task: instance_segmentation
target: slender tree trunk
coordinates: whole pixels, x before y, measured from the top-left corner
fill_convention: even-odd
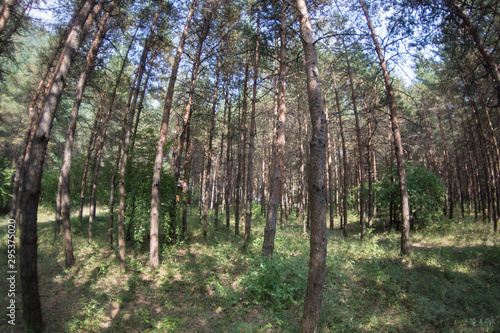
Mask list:
[[[453,217],[454,200],[453,195],[453,177],[447,144],[446,137],[441,117],[438,110],[436,110],[436,115],[438,120],[443,148],[443,152],[446,169],[447,180],[448,190],[449,212],[449,218],[452,219]],[[443,214],[446,215],[446,209]]]
[[[361,227],[361,233],[360,238],[363,239],[366,233],[365,206],[365,192],[363,152],[363,145],[361,137],[361,132],[358,113],[357,104],[354,86],[354,80],[349,58],[345,44],[344,45],[345,55],[349,78],[349,84],[351,92],[352,103],[355,119],[356,136],[357,144],[357,151],[359,158],[359,183],[360,187],[359,198],[359,215]]]
[[[363,0],[359,0],[367,21],[380,63],[383,74],[386,91],[387,96],[388,96],[392,130],[396,149],[396,157],[400,187],[402,217],[401,238],[401,251],[402,255],[409,255],[410,242],[409,241],[410,217],[409,206],[404,157],[401,135],[399,129],[398,112],[394,92],[384,56],[376,35],[375,30],[372,24],[365,4]]]
[[[342,223],[343,233],[344,237],[347,237],[348,212],[347,201],[348,181],[347,172],[348,168],[347,155],[347,151],[344,133],[343,126],[342,116],[342,112],[339,99],[335,75],[333,78],[334,83],[335,97],[339,121],[339,127],[341,139],[342,148],[343,168],[343,186],[342,190],[343,216],[343,225]]]
[[[460,169],[461,169],[459,161],[458,150],[458,148],[455,139],[454,129],[452,121],[451,114],[449,118],[449,119],[451,135],[455,154],[455,161],[457,177],[459,193],[460,202],[461,210],[461,215],[463,219],[465,217],[464,206],[464,196],[462,184],[462,179]]]
[[[125,219],[125,211],[126,207],[125,196],[126,186],[125,182],[130,146],[134,116],[142,80],[143,74],[144,74],[151,43],[157,24],[162,6],[161,5],[156,14],[148,35],[146,39],[144,47],[137,72],[137,77],[130,106],[126,111],[127,117],[127,124],[123,139],[123,150],[121,160],[119,179],[119,196],[118,219],[118,242],[120,266],[120,271],[125,274],[126,270],[125,227],[124,229]],[[89,223],[89,232],[91,227]]]
[[[367,149],[368,161],[367,165],[368,173],[368,183],[369,181],[368,189],[369,193],[368,194],[368,207],[367,211],[368,219],[367,224],[370,229],[373,225],[374,213],[375,213],[374,209],[375,203],[374,201],[373,184],[374,179],[373,178],[375,164],[374,161],[374,156],[372,148],[372,137],[373,133],[372,132],[370,111],[368,106],[366,102],[366,95],[364,101],[364,107],[366,111],[367,116],[368,138]]]
[[[317,56],[307,6],[305,0],[296,0],[297,6],[300,12],[300,29],[305,56],[307,79],[307,88],[311,121],[313,130],[310,149],[309,190],[310,222],[311,226],[310,245],[310,257],[306,296],[304,303],[304,309],[301,324],[301,332],[317,332],[320,318],[326,271],[327,238],[326,229],[326,165],[327,123],[323,107]]]
[[[115,202],[116,180],[120,166],[121,156],[124,140],[125,133],[127,125],[128,114],[133,96],[134,91],[137,80],[137,75],[134,79],[131,89],[129,93],[129,97],[123,114],[118,146],[117,148],[113,171],[110,182],[110,196],[109,203],[108,230],[108,238],[110,242],[110,245],[112,245],[112,234],[109,234],[113,230],[114,226],[114,206]],[[91,229],[89,229],[89,243],[91,240]]]
[[[247,99],[249,75],[249,58],[247,53],[245,60],[245,72],[243,89],[242,94],[242,106],[240,114],[240,137],[238,145],[238,169],[236,179],[236,192],[234,213],[235,215],[235,235],[239,235],[240,224],[244,221],[244,214],[240,214],[242,209],[241,198],[245,198],[244,189],[245,163],[246,143],[247,121],[247,110],[248,106]]]
[[[101,20],[98,30],[88,52],[84,69],[81,74],[77,85],[73,107],[71,114],[67,132],[63,157],[63,161],[59,178],[58,189],[60,193],[61,215],[61,220],[63,228],[63,239],[65,254],[65,261],[66,267],[72,266],[74,262],[73,250],[71,233],[70,212],[70,176],[73,144],[78,115],[88,77],[95,63],[96,56],[103,41],[106,30],[106,26],[111,13],[117,1],[113,0],[108,6],[106,12]],[[101,8],[97,8],[99,12]],[[56,219],[56,224],[59,222]]]
[[[170,78],[164,105],[163,114],[153,171],[150,227],[150,265],[151,269],[155,269],[159,266],[158,237],[159,205],[159,196],[161,173],[163,165],[164,150],[166,142],[168,126],[172,104],[174,91],[177,75],[179,65],[183,51],[184,44],[188,33],[189,27],[196,5],[197,0],[193,0],[189,11],[184,29],[180,39],[173,65]]]
[[[333,190],[334,184],[333,165],[332,154],[331,149],[332,151],[331,143],[332,145],[332,141],[329,130],[327,133],[327,161],[328,189],[329,211],[329,226],[330,230],[334,230],[334,195]],[[330,124],[329,121],[329,111],[327,105],[326,99],[326,95],[323,96],[324,104],[324,110],[327,124],[328,128]]]
[[[212,161],[212,153],[214,132],[216,112],[217,110],[217,104],[218,90],[220,71],[221,61],[222,60],[218,59],[217,66],[215,83],[213,99],[212,104],[212,111],[210,127],[209,131],[208,144],[207,154],[206,158],[205,175],[205,182],[203,196],[203,235],[205,239],[208,234],[208,220],[209,200],[208,196],[210,187],[210,180]]]
[[[215,179],[216,181],[216,191],[215,195],[216,197],[215,201],[214,224],[216,230],[219,226],[219,209],[221,201],[221,190],[222,192],[221,186],[222,182],[221,175],[223,167],[223,163],[222,161],[223,157],[224,145],[224,128],[226,124],[226,115],[228,106],[227,103],[224,106],[223,117],[223,123],[222,128],[221,139],[219,148],[219,152],[217,160],[216,175]],[[227,102],[227,94],[229,89],[228,84],[225,88],[225,92],[226,102]]]
[[[304,200],[305,196],[305,168],[304,149],[303,142],[307,140],[307,136],[304,136],[302,126],[306,124],[302,119],[302,114],[303,112],[301,106],[299,85],[297,83],[297,96],[298,128],[299,150],[299,162],[298,179],[299,203],[298,201],[299,215],[303,222],[305,219],[305,204]],[[307,232],[303,229],[303,233]]]
[[[230,207],[229,203],[230,203],[232,176],[231,153],[231,112],[232,114],[231,105],[231,101],[228,97],[228,91],[226,91],[226,103],[228,103],[227,126],[227,138],[226,161],[226,170],[225,191],[224,196],[226,211],[226,228],[229,229],[230,225],[230,215],[231,217]]]
[[[90,166],[90,161],[92,153],[95,143],[95,137],[96,133],[99,129],[99,124],[102,120],[102,100],[101,104],[95,116],[94,122],[89,138],[86,151],[86,157],[84,163],[84,168],[82,176],[81,189],[80,196],[79,215],[78,220],[80,225],[83,220],[83,212],[84,206],[85,192],[88,174]]]
[[[192,148],[191,131],[191,127],[189,122],[187,129],[186,138],[186,154],[184,166],[184,177],[185,181],[183,184],[183,190],[186,195],[183,198],[182,209],[183,207],[182,214],[182,222],[181,231],[184,238],[187,239],[188,234],[187,223],[187,212],[188,204],[191,204],[191,200],[188,196],[189,194],[191,166]]]
[[[66,78],[72,63],[73,58],[80,46],[86,34],[88,26],[93,22],[94,16],[90,14],[95,4],[94,0],[88,0],[79,11],[67,39],[55,71],[54,79],[42,109],[40,120],[33,139],[30,152],[27,158],[22,174],[23,182],[21,206],[22,215],[21,232],[21,282],[22,286],[24,327],[26,331],[42,332],[43,324],[38,285],[37,262],[37,214],[39,201],[44,160],[56,110],[65,86]]]
[[[245,237],[246,244],[250,244],[251,238],[252,205],[254,196],[253,193],[254,190],[253,185],[253,170],[255,142],[256,128],[255,120],[256,114],[257,92],[257,83],[259,71],[259,63],[260,29],[260,15],[257,11],[257,36],[255,48],[254,69],[252,99],[252,108],[250,118],[250,134],[248,154],[247,190],[246,205]]]
[[[287,17],[286,12],[287,6],[284,1],[281,1],[281,22],[279,30],[280,42],[279,65],[278,96],[278,116],[276,124],[276,143],[273,147],[272,166],[270,170],[270,196],[268,206],[262,251],[264,255],[272,256],[274,249],[277,215],[283,193],[284,171],[285,138],[286,120],[286,19]]]

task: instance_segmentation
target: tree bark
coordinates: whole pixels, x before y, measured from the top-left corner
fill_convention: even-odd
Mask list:
[[[210,180],[212,161],[212,154],[215,120],[217,108],[218,89],[221,63],[221,59],[218,59],[217,64],[215,83],[212,105],[212,111],[210,127],[209,132],[208,142],[208,146],[206,158],[205,175],[203,198],[203,235],[205,239],[208,234],[208,221],[209,199],[208,200],[210,185]]]
[[[301,332],[317,332],[320,318],[326,271],[327,238],[326,229],[326,165],[327,123],[323,107],[318,64],[310,20],[305,0],[296,0],[297,6],[300,12],[300,33],[304,50],[307,78],[307,88],[310,114],[313,132],[310,144],[309,192],[310,224],[311,229],[310,242],[310,256],[306,295],[304,303],[304,310],[301,323]]]
[[[58,185],[58,189],[61,195],[60,207],[61,215],[61,220],[63,228],[63,240],[65,255],[65,261],[66,267],[73,266],[74,260],[71,231],[70,214],[70,176],[73,144],[78,115],[88,77],[95,63],[96,56],[103,41],[106,31],[106,26],[111,13],[117,1],[113,0],[108,6],[104,15],[100,22],[99,27],[87,55],[85,64],[77,85],[74,102],[69,121],[63,156],[63,161],[60,173]],[[96,8],[98,11],[102,8]]]
[[[81,44],[87,32],[87,28],[95,18],[90,14],[95,4],[94,0],[88,0],[79,11],[67,39],[55,71],[54,79],[42,109],[40,120],[34,136],[30,152],[25,163],[25,167],[22,173],[23,183],[21,209],[22,213],[21,236],[21,279],[23,294],[23,314],[25,326],[25,330],[39,332],[43,331],[43,323],[38,286],[37,261],[37,213],[41,187],[41,182],[44,160],[56,110],[64,89],[67,75],[72,64],[73,58]]]
[[[245,243],[249,244],[251,240],[252,205],[254,195],[253,194],[253,168],[256,130],[255,118],[256,114],[257,90],[257,83],[259,71],[259,63],[258,65],[259,57],[260,35],[260,13],[257,11],[257,36],[255,48],[255,55],[253,68],[254,72],[253,78],[252,105],[250,120],[250,134],[248,154],[248,169],[247,174],[246,209],[245,232]]]
[[[443,154],[446,168],[447,182],[448,193],[449,211],[449,218],[452,219],[453,217],[454,200],[453,195],[453,177],[447,144],[446,137],[441,117],[438,110],[436,110],[436,115],[438,120],[443,149]],[[444,215],[446,215],[446,204],[444,207]]]
[[[273,147],[272,166],[270,170],[270,196],[268,206],[262,251],[264,255],[269,256],[273,255],[276,229],[277,214],[283,193],[284,171],[285,138],[286,120],[286,26],[286,12],[287,6],[284,1],[281,1],[281,14],[280,16],[281,22],[279,30],[280,42],[279,65],[278,94],[278,116],[276,124],[276,142]]]
[[[343,185],[342,189],[343,217],[343,225],[342,223],[343,233],[344,237],[347,237],[348,211],[347,198],[348,184],[347,169],[348,171],[347,151],[344,133],[343,126],[342,116],[342,112],[339,99],[337,86],[336,85],[336,80],[335,75],[333,78],[335,94],[336,105],[338,114],[339,122],[339,128],[341,139],[342,148],[343,168]]]
[[[367,8],[363,0],[359,0],[361,6],[367,21],[379,60],[382,71],[387,95],[389,102],[389,107],[391,118],[391,124],[396,150],[396,157],[400,189],[402,217],[401,238],[401,255],[409,255],[410,242],[409,241],[410,217],[409,206],[404,157],[401,135],[399,129],[398,111],[397,108],[394,91],[382,50],[379,44],[375,31],[370,19]]]
[[[352,70],[350,65],[350,61],[344,41],[343,42],[344,48],[349,78],[349,83],[351,94],[353,110],[355,118],[355,123],[357,146],[357,150],[359,158],[359,183],[360,187],[359,196],[359,214],[361,229],[361,233],[360,238],[363,239],[366,233],[365,206],[365,192],[363,152],[363,145],[361,137],[361,132],[358,113],[357,104],[354,86],[354,82]]]
[[[127,124],[123,140],[123,151],[121,161],[119,179],[119,196],[118,219],[118,244],[119,252],[120,270],[122,273],[126,273],[125,232],[124,226],[125,220],[125,208],[126,210],[125,195],[126,187],[125,180],[127,169],[127,165],[128,161],[134,116],[142,80],[144,74],[148,56],[151,46],[151,42],[155,31],[162,7],[160,7],[155,15],[153,23],[147,36],[137,72],[137,76],[136,83],[134,87],[132,100],[130,106],[126,111],[127,117]],[[89,233],[91,226],[89,222]]]
[[[228,91],[226,91],[226,103],[228,103],[227,124],[227,138],[226,161],[226,170],[225,191],[224,195],[226,214],[226,228],[229,229],[230,227],[230,204],[232,176],[231,153],[231,115],[232,111],[231,109],[232,105],[228,95]]]
[[[330,135],[330,131],[327,131],[327,168],[328,188],[329,212],[329,226],[330,230],[334,230],[334,195],[333,191],[334,185],[333,162],[332,157],[331,146],[332,140]],[[329,120],[329,111],[327,105],[326,99],[326,95],[323,96],[325,108],[324,109],[327,125],[330,125]]]
[[[150,233],[150,269],[156,269],[159,265],[158,238],[159,204],[160,200],[159,195],[159,190],[161,175],[163,164],[164,151],[166,142],[168,126],[172,104],[173,96],[179,64],[183,53],[184,44],[188,33],[189,27],[197,1],[193,0],[189,11],[184,29],[180,39],[173,65],[170,78],[164,105],[163,114],[159,137],[155,159],[153,173],[151,204]]]
[[[242,210],[241,197],[245,198],[244,192],[245,176],[245,164],[246,142],[247,120],[247,110],[248,106],[247,99],[249,75],[249,58],[247,52],[245,59],[245,71],[242,95],[242,105],[240,115],[240,136],[238,144],[238,167],[236,177],[236,182],[235,187],[236,193],[234,205],[235,225],[235,235],[239,235],[240,231],[239,232],[240,225],[244,220],[244,214],[240,214]],[[242,202],[245,202],[244,198]]]

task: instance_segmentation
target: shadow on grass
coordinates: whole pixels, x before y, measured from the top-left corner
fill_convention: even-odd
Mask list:
[[[379,331],[394,332],[450,332],[454,331],[500,332],[500,247],[485,246],[451,247],[413,248],[412,258],[368,257],[347,253],[345,258],[339,262],[330,258],[329,265],[333,269],[328,273],[324,307],[323,324],[325,332]]]

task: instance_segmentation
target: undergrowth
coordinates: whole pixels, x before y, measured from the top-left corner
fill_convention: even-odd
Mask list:
[[[106,218],[105,209],[95,222],[94,241],[89,246],[86,236],[86,224],[78,225],[76,219],[72,220],[76,263],[71,269],[65,269],[61,240],[54,244],[50,210],[42,213],[41,220],[50,222],[39,224],[39,281],[46,332],[298,332],[306,288],[309,256],[308,236],[302,234],[301,221],[292,214],[284,227],[277,230],[275,251],[271,259],[260,256],[265,220],[255,207],[252,241],[245,246],[243,236],[234,236],[234,225],[229,231],[222,225],[216,230],[210,227],[208,240],[203,238],[201,225],[195,209],[189,219],[189,239],[181,243],[163,247],[160,270],[152,273],[149,268],[147,247],[137,248],[131,243],[127,244],[127,274],[120,274],[116,248],[107,246]],[[411,257],[399,257],[399,232],[371,229],[363,242],[359,241],[359,225],[353,217],[348,229],[350,237],[344,238],[340,230],[329,231],[327,272],[320,328],[322,332],[500,332],[500,237],[491,233],[491,225],[468,218],[462,219],[431,221],[423,228],[411,233]],[[2,218],[0,260],[6,262],[6,228]],[[22,312],[18,296],[16,330],[22,331]],[[3,294],[0,315],[6,319],[6,293]],[[13,329],[2,319],[0,330],[9,332]],[[7,273],[3,271],[0,277],[5,282]]]

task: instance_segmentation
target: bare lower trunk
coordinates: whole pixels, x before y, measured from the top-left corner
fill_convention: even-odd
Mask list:
[[[66,77],[72,64],[73,57],[79,48],[86,34],[87,27],[93,22],[94,17],[89,15],[95,4],[94,0],[87,0],[80,10],[73,24],[55,71],[54,79],[49,89],[49,93],[42,108],[41,116],[33,140],[30,152],[25,163],[22,174],[23,181],[21,209],[22,213],[21,236],[21,279],[23,294],[23,306],[24,328],[27,331],[41,332],[43,328],[43,322],[38,287],[37,260],[37,213],[41,187],[41,182],[44,160],[56,110],[65,86]]]
[[[285,138],[286,120],[286,16],[286,10],[287,6],[282,0],[281,5],[280,43],[279,68],[278,93],[278,117],[276,123],[276,143],[273,147],[272,164],[270,171],[270,194],[268,206],[262,251],[264,255],[271,256],[274,250],[274,244],[276,229],[277,214],[283,193],[284,171]]]
[[[150,265],[151,269],[156,269],[159,265],[158,240],[159,202],[159,191],[161,175],[163,164],[164,150],[166,142],[168,126],[177,74],[179,65],[183,51],[185,40],[187,36],[190,22],[193,15],[196,4],[196,0],[193,0],[183,32],[181,36],[172,68],[172,69],[164,105],[162,121],[155,159],[153,173],[151,204],[150,233]]]
[[[401,234],[401,255],[409,255],[409,250],[410,244],[409,240],[410,218],[409,206],[404,157],[401,135],[399,129],[398,112],[395,97],[394,89],[393,89],[386,62],[384,58],[383,52],[380,46],[373,26],[370,19],[366,6],[362,0],[359,0],[366,18],[377,53],[383,74],[387,96],[389,101],[389,108],[391,116],[391,123],[396,151],[396,157],[400,189],[402,217]]]
[[[359,198],[359,215],[361,227],[361,233],[360,238],[363,239],[366,233],[365,206],[365,198],[364,175],[363,148],[363,144],[361,138],[361,132],[358,113],[356,96],[355,94],[353,78],[353,74],[351,69],[349,57],[347,53],[347,49],[344,43],[344,47],[349,78],[349,84],[351,92],[352,103],[355,119],[356,138],[357,144],[357,149],[359,160],[359,183],[360,187]]]
[[[248,154],[247,190],[246,205],[245,234],[245,242],[248,244],[251,240],[252,205],[254,195],[253,194],[253,168],[255,143],[256,127],[255,121],[256,113],[257,84],[259,69],[258,65],[259,57],[260,33],[260,16],[257,11],[257,36],[255,50],[253,84],[252,108],[250,118],[250,134]]]
[[[88,52],[84,69],[81,74],[77,85],[73,107],[70,117],[65,144],[63,159],[59,180],[58,188],[60,188],[61,218],[63,229],[63,239],[65,254],[65,261],[66,267],[73,265],[74,261],[71,232],[70,215],[70,176],[73,144],[78,115],[88,77],[94,65],[98,51],[104,39],[104,35],[106,31],[106,24],[117,1],[113,1],[109,5],[105,14],[101,20],[98,30]]]
[[[231,214],[230,209],[231,181],[232,174],[231,155],[231,112],[232,114],[231,105],[231,101],[228,97],[228,92],[226,92],[226,102],[228,103],[227,126],[227,138],[226,161],[226,171],[225,190],[224,197],[226,213],[226,228],[229,229],[230,225],[230,218]]]
[[[242,207],[242,201],[245,202],[244,186],[245,182],[245,162],[246,142],[247,120],[247,96],[249,76],[249,66],[248,52],[245,58],[245,69],[244,84],[242,94],[242,106],[240,116],[240,136],[238,146],[238,167],[236,179],[236,192],[234,213],[235,217],[235,235],[239,235],[239,230],[240,226],[244,220],[244,213],[241,215]]]
[[[310,146],[309,189],[310,221],[311,232],[310,239],[310,256],[306,295],[304,303],[304,309],[301,324],[301,332],[317,332],[319,323],[325,282],[326,268],[327,237],[326,230],[326,149],[328,131],[326,117],[323,108],[321,88],[319,80],[320,76],[311,25],[305,0],[297,0],[297,6],[300,12],[300,29],[305,56],[307,80],[307,88],[310,114],[313,131]]]
[[[348,212],[347,201],[348,182],[347,175],[347,164],[348,166],[347,157],[347,152],[345,139],[343,127],[342,112],[339,100],[338,92],[336,84],[336,80],[334,76],[333,80],[334,82],[335,98],[339,121],[339,129],[341,137],[342,150],[343,166],[343,171],[342,169],[343,175],[342,199],[343,207],[343,225],[342,223],[343,233],[344,237],[347,237]]]
[[[220,68],[221,64],[221,60],[219,58],[217,65],[215,85],[213,98],[212,113],[209,133],[207,154],[206,158],[205,183],[203,194],[203,235],[206,238],[208,234],[208,221],[209,199],[208,197],[211,186],[210,181],[212,161],[212,153],[214,132],[216,112],[217,110],[217,100]]]

